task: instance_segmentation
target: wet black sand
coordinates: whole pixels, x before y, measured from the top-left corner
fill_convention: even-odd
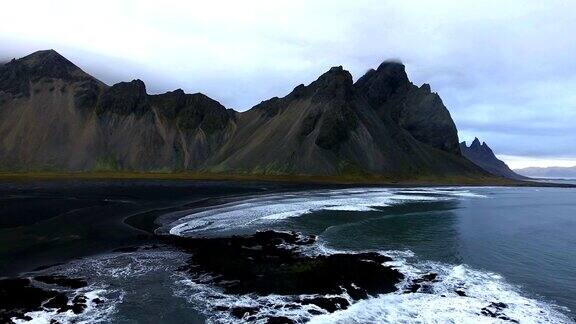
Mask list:
[[[10,276],[44,266],[68,261],[72,259],[106,252],[124,246],[143,244],[153,239],[151,234],[156,227],[155,220],[158,216],[176,212],[200,208],[253,194],[302,189],[311,185],[239,182],[209,182],[187,181],[145,180],[112,180],[108,181],[92,180],[70,181],[12,182],[0,182],[0,277]]]

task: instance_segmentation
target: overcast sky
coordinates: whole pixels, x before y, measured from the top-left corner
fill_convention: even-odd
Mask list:
[[[244,110],[272,96],[283,96],[300,83],[309,83],[331,66],[342,65],[357,79],[367,70],[390,58],[401,59],[406,65],[409,76],[416,85],[426,82],[441,96],[458,126],[460,139],[470,141],[476,136],[490,145],[496,153],[513,167],[563,165],[576,166],[576,1],[543,0],[471,1],[400,1],[396,0],[266,1],[29,1],[3,2],[0,14],[0,59],[22,56],[39,49],[53,48],[93,75],[109,84],[139,78],[146,82],[149,94],[181,88],[188,92],[203,92],[230,108]]]

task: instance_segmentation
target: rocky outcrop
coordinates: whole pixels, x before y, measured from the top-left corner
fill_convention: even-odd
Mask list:
[[[0,297],[2,297],[2,305],[0,305],[0,322],[5,323],[24,322],[33,321],[33,318],[28,314],[39,311],[52,311],[56,313],[64,313],[69,312],[76,315],[83,313],[89,307],[93,307],[99,305],[103,301],[97,298],[91,300],[78,289],[86,287],[88,283],[80,278],[69,278],[57,275],[46,275],[28,278],[4,278],[0,279]]]
[[[456,129],[448,111],[437,94],[433,93],[428,85],[416,86],[409,81],[403,64],[396,62],[385,62],[354,83],[351,74],[341,67],[333,67],[309,85],[299,85],[287,96],[264,101],[246,112],[235,112],[203,94],[187,94],[180,90],[154,95],[148,94],[143,81],[137,80],[108,86],[90,76],[54,51],[41,51],[0,66],[0,169],[7,170],[180,170],[256,174],[282,174],[348,176],[381,176],[395,178],[458,176],[483,177],[485,173],[461,156]]]
[[[283,296],[283,303],[293,309],[302,309],[305,313],[308,305],[315,305],[318,311],[313,314],[329,313],[348,308],[351,303],[379,295],[398,291],[396,286],[405,277],[402,273],[385,264],[393,260],[389,257],[373,252],[353,254],[333,254],[312,256],[302,253],[302,249],[313,245],[317,237],[292,232],[262,231],[250,236],[235,236],[227,238],[188,238],[168,235],[161,238],[166,243],[172,245],[191,255],[187,265],[180,268],[191,280],[219,287],[225,294],[236,295]],[[249,307],[234,305],[220,306],[210,310],[214,312],[226,312],[237,318],[257,322],[269,322],[271,315],[256,305]],[[280,323],[293,323],[290,319],[285,319]]]
[[[53,50],[46,50],[36,52],[18,60],[14,59],[7,63],[0,65],[0,91],[13,97],[30,97],[32,91],[38,91],[38,88],[33,89],[31,84],[43,83],[47,84],[49,88],[56,88],[49,85],[57,80],[61,80],[67,83],[90,83],[99,86],[103,86],[103,84],[83,71],[68,60]]]
[[[476,137],[469,147],[468,147],[465,142],[460,143],[460,147],[462,152],[465,157],[489,173],[494,175],[506,178],[518,180],[527,179],[527,178],[514,172],[502,161],[497,158],[489,146],[485,142],[481,143]]]
[[[390,119],[409,133],[416,139],[438,149],[458,155],[461,153],[458,143],[457,129],[447,109],[438,94],[432,92],[428,83],[418,87],[409,81],[403,64],[393,61],[388,61],[381,64],[377,70],[371,70],[358,80],[355,87],[378,112],[385,121]]]
[[[144,82],[140,80],[134,80],[130,82],[121,82],[103,91],[97,109],[98,114],[112,113],[120,115],[133,115],[141,116],[150,111],[150,106]]]
[[[214,161],[214,170],[238,171],[246,173],[294,173],[316,175],[390,175],[394,177],[469,175],[482,173],[473,164],[462,158],[458,145],[457,131],[447,110],[427,86],[419,88],[408,82],[403,64],[395,63],[385,63],[377,70],[371,71],[354,84],[351,75],[341,67],[332,68],[309,85],[298,85],[288,96],[268,100],[239,115],[238,130],[234,135],[234,140],[226,144],[221,153]],[[390,76],[389,70],[398,72]],[[426,125],[426,121],[431,121],[431,125]]]

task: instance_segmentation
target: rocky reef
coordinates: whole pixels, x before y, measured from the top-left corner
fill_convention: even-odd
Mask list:
[[[175,278],[182,278],[193,283],[193,288],[186,296],[201,295],[199,308],[213,319],[223,319],[227,322],[291,323],[306,321],[315,316],[348,309],[353,303],[387,294],[428,294],[440,299],[459,298],[475,298],[468,294],[468,287],[463,283],[458,283],[439,293],[444,279],[442,273],[431,272],[415,274],[404,274],[392,265],[390,257],[377,252],[341,253],[337,252],[323,253],[317,250],[316,237],[298,233],[267,230],[246,236],[206,238],[191,238],[160,234],[154,244],[117,249],[114,253],[120,256],[145,253],[157,250],[177,250],[183,253],[181,263],[171,269]],[[70,318],[87,315],[90,310],[109,307],[107,298],[88,294],[91,289],[90,278],[68,277],[48,267],[19,277],[0,279],[0,322],[11,322],[15,320],[31,320],[35,312],[41,311],[50,316],[63,314]],[[507,314],[508,304],[496,300],[487,302],[475,311],[478,316],[513,323],[519,322]],[[201,287],[207,287],[207,295],[203,291]]]
[[[283,295],[292,297],[292,308],[311,304],[326,312],[332,312],[347,308],[352,302],[378,295],[397,291],[396,286],[404,277],[399,271],[384,264],[393,259],[377,253],[312,255],[304,252],[306,248],[311,247],[315,241],[315,236],[306,236],[292,232],[263,231],[250,236],[222,238],[186,238],[169,236],[164,240],[192,254],[187,265],[179,269],[195,279],[204,278],[204,283],[219,287],[227,294]],[[250,320],[260,319],[259,309],[255,307],[231,307],[220,307],[217,311],[229,311],[234,317]]]
[[[13,319],[29,321],[33,319],[27,313],[44,310],[52,310],[58,313],[72,312],[74,314],[80,314],[88,307],[88,303],[100,304],[102,301],[96,298],[89,301],[87,297],[81,293],[75,292],[76,289],[87,287],[87,282],[79,278],[69,278],[59,275],[41,275],[43,276],[0,279],[0,322],[5,323],[10,323]]]

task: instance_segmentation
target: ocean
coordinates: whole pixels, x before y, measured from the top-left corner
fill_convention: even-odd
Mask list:
[[[80,314],[46,309],[27,313],[30,319],[38,321],[97,321],[117,323],[146,322],[196,323],[211,322],[220,323],[249,321],[266,323],[271,319],[298,322],[327,323],[447,323],[517,322],[526,323],[574,323],[576,308],[576,189],[567,188],[477,187],[406,188],[320,188],[260,191],[200,208],[162,214],[157,235],[173,235],[189,238],[217,239],[238,236],[249,236],[259,231],[294,232],[304,236],[311,235],[316,238],[313,244],[306,245],[297,252],[312,257],[373,252],[391,259],[384,265],[401,273],[403,278],[396,283],[396,291],[356,299],[348,292],[317,296],[308,292],[300,295],[245,293],[229,293],[204,273],[195,274],[181,269],[190,263],[190,253],[164,244],[138,241],[140,248],[103,252],[70,260],[47,268],[21,274],[28,277],[46,274],[86,279],[89,285],[67,292],[86,296],[88,307]],[[333,310],[301,302],[307,298],[343,298],[348,306]],[[415,281],[434,273],[434,279],[412,290]]]

